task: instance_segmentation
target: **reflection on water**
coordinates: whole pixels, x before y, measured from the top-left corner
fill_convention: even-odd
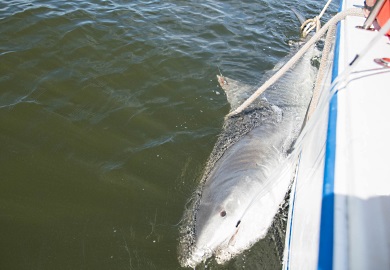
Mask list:
[[[187,199],[195,188],[203,166],[213,146],[228,108],[225,97],[218,88],[215,76],[220,68],[224,74],[254,84],[261,79],[261,75],[288,52],[288,39],[298,40],[297,22],[285,3],[265,0],[261,2],[243,1],[159,1],[24,1],[11,0],[0,3],[0,187],[1,269],[179,269],[176,251],[179,222]],[[307,16],[314,16],[321,7],[309,1],[290,1],[288,5],[293,5]],[[257,252],[251,252],[231,263],[230,269],[259,261],[267,261]],[[263,262],[270,268],[279,268],[279,262]]]

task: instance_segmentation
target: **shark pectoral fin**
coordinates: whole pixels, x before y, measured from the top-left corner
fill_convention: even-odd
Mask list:
[[[221,75],[217,75],[218,82],[221,87],[225,92],[226,93],[227,99],[231,107],[231,111],[235,110],[238,107],[251,95],[254,89],[254,87],[229,78]]]

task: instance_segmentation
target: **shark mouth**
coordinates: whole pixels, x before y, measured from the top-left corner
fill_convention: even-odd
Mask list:
[[[231,237],[227,239],[214,249],[206,247],[199,248],[194,245],[188,253],[188,256],[184,259],[183,257],[180,264],[184,267],[190,267],[194,268],[200,263],[205,261],[210,258],[214,255],[215,259],[218,264],[222,264],[228,261],[240,252],[234,247],[240,227],[239,226],[240,222],[237,222],[236,229]]]
[[[231,259],[240,252],[235,246],[240,227],[239,228],[240,221],[239,221],[236,226],[237,228],[234,233],[227,242],[227,245],[223,244],[218,248],[215,251],[215,260],[216,260],[218,264],[222,264],[230,260]]]

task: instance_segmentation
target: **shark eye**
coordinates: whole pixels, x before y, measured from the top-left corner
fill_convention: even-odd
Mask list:
[[[226,215],[226,211],[224,210],[220,212],[220,216],[223,217],[227,216]]]

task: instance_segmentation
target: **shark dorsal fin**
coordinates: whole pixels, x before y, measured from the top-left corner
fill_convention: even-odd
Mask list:
[[[291,9],[299,21],[302,26],[303,24],[306,20],[301,13],[299,13],[296,9],[292,8]]]

